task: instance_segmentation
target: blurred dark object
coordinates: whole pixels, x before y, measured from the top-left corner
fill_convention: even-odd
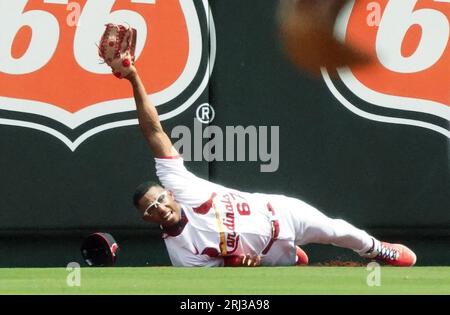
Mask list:
[[[314,75],[320,74],[320,67],[326,67],[332,69],[343,66],[356,66],[368,64],[372,59],[372,57],[356,48],[337,40],[334,35],[334,26],[339,13],[344,6],[350,1],[347,0],[279,0],[278,17],[282,43],[288,56],[295,65],[301,70]]]

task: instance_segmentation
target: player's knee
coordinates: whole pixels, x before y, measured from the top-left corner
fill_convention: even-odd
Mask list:
[[[341,219],[332,219],[331,225],[332,225],[333,234],[333,238],[336,239],[346,238],[349,237],[350,233],[349,231],[354,228],[354,227],[347,222]]]

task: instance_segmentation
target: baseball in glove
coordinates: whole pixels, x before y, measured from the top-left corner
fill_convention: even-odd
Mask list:
[[[137,33],[136,29],[126,26],[109,23],[105,26],[105,30],[100,40],[99,47],[99,55],[107,65],[111,67],[114,75],[120,79],[125,77],[134,70],[135,52]]]
[[[98,232],[90,235],[84,240],[81,246],[81,253],[83,258],[88,266],[98,266],[103,267],[112,266],[115,264],[119,248],[117,243],[113,236],[107,233],[102,233]]]

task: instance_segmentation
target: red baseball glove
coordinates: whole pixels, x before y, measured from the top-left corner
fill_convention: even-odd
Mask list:
[[[134,65],[135,55],[134,57],[135,51],[137,32],[135,29],[126,26],[109,23],[107,24],[104,32],[101,38],[99,46],[99,55],[112,70],[113,74],[120,79],[126,77],[131,72],[135,70]]]

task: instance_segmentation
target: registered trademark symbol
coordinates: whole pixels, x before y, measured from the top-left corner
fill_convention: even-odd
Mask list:
[[[206,104],[202,104],[197,108],[196,112],[196,116],[199,121],[204,124],[208,124],[212,122],[214,120],[215,116],[215,112],[213,108],[210,104],[204,103]]]

